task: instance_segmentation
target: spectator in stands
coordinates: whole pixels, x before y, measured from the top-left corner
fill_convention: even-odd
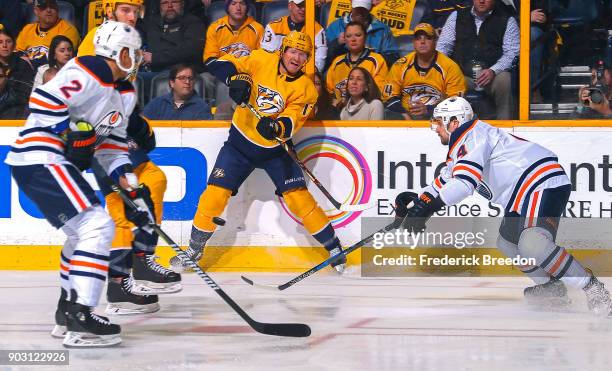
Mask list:
[[[28,57],[35,68],[46,63],[47,63],[47,54],[52,38],[58,35],[63,35],[69,38],[72,42],[74,46],[78,46],[80,42],[80,38],[78,30],[71,24],[67,21],[59,17],[57,0],[34,0],[34,12],[38,22],[26,24],[17,37],[16,47],[17,51]]]
[[[205,64],[226,54],[231,54],[238,57],[250,55],[251,51],[259,48],[264,32],[263,26],[252,17],[248,15],[249,0],[224,0],[227,15],[214,22],[208,27],[203,58]],[[214,92],[217,81],[215,77],[209,72],[204,72],[202,76],[205,82],[205,88],[206,92]]]
[[[104,19],[124,23],[136,28],[138,20],[142,15],[143,0],[104,0],[103,4],[104,8]],[[78,49],[78,56],[91,56],[95,55],[93,40],[98,27],[94,27],[87,33]]]
[[[271,22],[265,27],[265,33],[261,45],[262,48],[269,51],[275,51],[280,49],[284,37],[291,31],[295,30],[300,32],[304,31],[305,21],[305,0],[288,0],[288,8],[289,14]],[[315,65],[321,72],[325,67],[325,63],[328,51],[324,29],[319,23],[315,21],[315,35],[314,39],[315,51]]]
[[[414,51],[399,60],[391,67],[383,93],[384,99],[389,110],[403,114],[405,119],[429,119],[436,105],[448,96],[463,95],[466,89],[466,83],[460,68],[453,60],[436,50],[436,33],[431,24],[422,23],[415,26],[413,42]]]
[[[0,120],[13,119],[21,119],[26,117],[27,100],[16,91],[14,87],[15,83],[8,79],[9,69],[6,65],[0,65]]]
[[[546,40],[545,33],[548,27],[548,18],[545,11],[546,5],[544,0],[532,0],[530,4],[531,7],[530,18],[531,23],[530,28],[530,40],[531,44],[530,57],[530,85],[534,84],[539,80],[541,75],[542,63],[545,57],[544,53],[549,43]],[[542,100],[539,89],[532,92],[533,102],[538,102]]]
[[[173,65],[180,63],[192,64],[198,73],[203,72],[202,58],[206,33],[204,23],[197,17],[191,14],[184,14],[183,5],[183,0],[160,0],[160,15],[155,15],[145,19],[143,29],[145,35],[143,44],[146,50],[143,54],[143,65],[148,66],[152,71],[157,72],[169,68]]]
[[[381,97],[380,91],[369,72],[364,67],[355,67],[349,72],[347,87],[347,96],[344,100],[342,109],[340,115],[341,120],[384,120],[384,106],[380,99]]]
[[[314,84],[316,88],[318,93],[318,97],[317,102],[313,110],[313,120],[339,120],[339,112],[337,108],[332,105],[332,101],[330,96],[327,90],[324,85],[324,80],[322,74],[317,70],[314,75]]]
[[[169,81],[170,93],[156,98],[149,102],[145,108],[143,113],[146,118],[153,120],[208,120],[212,119],[210,107],[196,94],[194,87],[194,70],[190,65],[180,64],[172,67],[169,73]]]
[[[354,67],[359,66],[365,68],[375,80],[379,90],[383,89],[388,71],[387,65],[383,56],[367,48],[366,47],[366,29],[362,22],[352,21],[346,27],[344,34],[345,43],[348,50],[346,54],[336,57],[331,64],[327,73],[326,82],[327,89],[332,98],[334,105],[338,106],[346,96],[346,86],[349,73]]]
[[[50,68],[61,69],[68,61],[74,57],[74,50],[71,40],[62,35],[57,35],[52,39],[48,55],[48,64],[43,65],[38,68],[34,81],[34,85],[33,88],[35,88],[43,83],[43,74]]]
[[[519,52],[519,29],[516,20],[500,7],[496,5],[496,0],[475,0],[473,7],[452,12],[443,27],[437,46],[437,50],[451,57],[461,68],[470,88],[484,88],[487,93],[493,96],[496,105],[497,119],[511,119],[511,77],[509,71]],[[476,61],[481,65],[482,71],[473,80],[473,67]]]
[[[191,14],[197,17],[204,22],[206,22],[206,10],[211,4],[212,0],[185,0],[184,5],[184,9],[186,14]],[[145,8],[145,17],[149,17],[155,15],[160,15],[160,7],[159,0],[144,0]]]
[[[449,15],[454,11],[470,7],[472,6],[472,0],[426,0],[426,9],[420,21],[422,23],[427,23],[431,24],[439,35],[440,31]]]
[[[21,4],[19,1],[13,0],[0,0],[0,22],[8,31],[12,35],[17,35],[21,29],[23,24],[23,20],[24,15],[22,11]]]
[[[383,55],[388,65],[393,64],[399,57],[399,50],[389,27],[369,13],[372,7],[372,0],[352,0],[352,8],[351,12],[332,22],[326,30],[328,46],[328,52],[327,59],[328,63],[334,60],[337,56],[341,55],[347,51],[345,32],[346,26],[351,22],[360,22],[364,24],[367,32],[367,37],[366,46],[373,51]]]
[[[581,112],[580,118],[612,118],[612,61],[604,59],[596,62],[602,64],[601,66],[595,65],[592,69],[592,81],[590,87],[582,87],[579,91],[579,100],[587,109]]]
[[[17,95],[21,98],[27,100],[29,97],[34,77],[34,71],[30,63],[26,61],[26,59],[19,56],[19,54],[15,52],[15,43],[11,34],[0,23],[0,66],[6,67],[8,72],[8,79],[12,81],[12,88]]]

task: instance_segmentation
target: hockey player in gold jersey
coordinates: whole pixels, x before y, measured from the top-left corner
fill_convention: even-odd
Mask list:
[[[277,194],[281,195],[291,212],[299,217],[307,231],[328,250],[331,256],[341,253],[342,249],[334,230],[325,214],[308,191],[302,171],[279,144],[276,138],[289,141],[305,122],[317,101],[317,93],[312,80],[303,73],[302,69],[312,53],[312,42],[309,36],[297,31],[291,31],[284,39],[280,52],[272,53],[262,50],[255,50],[248,56],[237,58],[231,55],[225,55],[214,62],[210,69],[220,81],[227,83],[230,89],[230,96],[239,105],[251,104],[263,117],[259,120],[247,107],[239,106],[234,113],[228,139],[220,151],[208,180],[208,186],[201,196],[193,223],[187,254],[198,261],[202,256],[204,247],[216,228],[213,219],[223,213],[231,195],[237,192],[240,186],[255,168],[264,169],[275,185]],[[343,256],[332,264],[340,273],[344,268],[346,260]],[[180,258],[174,257],[170,262],[180,270],[183,265]]]
[[[124,204],[117,193],[113,192],[102,180],[104,174],[94,171],[105,198],[108,211],[115,223],[115,235],[111,249],[111,267],[109,274],[107,297],[108,304],[107,314],[133,314],[151,312],[159,309],[157,294],[172,293],[181,290],[181,276],[156,263],[154,254],[158,236],[136,227],[125,218]],[[140,114],[140,108],[136,107],[129,120],[128,129],[130,144],[130,158],[139,181],[148,187],[154,206],[156,222],[161,225],[163,209],[163,197],[166,190],[167,180],[162,170],[150,160],[147,153],[155,148],[155,137],[152,129]],[[134,26],[143,12],[143,0],[103,0],[106,20],[113,20]],[[80,46],[78,56],[84,56],[93,54],[94,34],[99,27],[95,27],[87,34]]]
[[[415,51],[411,52],[394,63],[389,72],[383,92],[383,98],[389,110],[403,114],[406,119],[428,119],[435,106],[446,97],[463,95],[466,89],[466,83],[460,68],[455,62],[441,52],[436,51],[436,35],[432,25],[425,23],[421,23],[415,27],[413,43]]]

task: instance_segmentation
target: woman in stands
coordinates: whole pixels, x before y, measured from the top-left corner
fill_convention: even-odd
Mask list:
[[[43,75],[50,67],[54,67],[59,71],[68,61],[74,57],[74,47],[70,39],[62,35],[57,35],[52,39],[47,58],[49,64],[41,65],[38,69],[34,80],[34,84],[33,88],[35,88],[43,83]]]
[[[317,102],[313,110],[313,120],[339,120],[339,111],[336,107],[332,105],[332,101],[330,96],[328,92],[324,86],[324,80],[322,74],[317,70],[314,75],[314,84],[316,88],[318,93],[318,97]]]
[[[0,23],[0,65],[6,67],[8,72],[8,79],[11,83],[18,98],[27,102],[31,89],[34,76],[34,71],[30,63],[20,57],[15,52],[15,41],[13,37],[4,26]]]
[[[388,72],[388,68],[384,58],[381,54],[376,53],[365,47],[366,41],[366,30],[363,24],[358,22],[351,22],[346,25],[344,36],[346,46],[349,51],[347,54],[336,57],[331,64],[328,71],[326,83],[328,91],[332,97],[335,106],[340,105],[345,97],[347,78],[351,69],[358,66],[362,67],[370,73],[380,90],[384,88],[386,76]]]
[[[384,106],[381,100],[381,95],[380,91],[369,72],[364,67],[354,67],[348,75],[346,91],[347,96],[344,100],[344,105],[340,114],[341,120],[384,120]]]

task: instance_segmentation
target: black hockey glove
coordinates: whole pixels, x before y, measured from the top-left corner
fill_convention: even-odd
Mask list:
[[[263,137],[269,140],[273,140],[280,135],[282,130],[280,125],[278,121],[269,117],[262,117],[259,121],[256,128],[259,134]]]
[[[144,227],[151,223],[155,223],[154,205],[151,196],[149,188],[146,185],[142,184],[136,190],[126,192],[138,207],[137,211],[128,205],[124,205],[125,213],[126,218],[137,226],[140,227]]]
[[[65,155],[66,159],[76,166],[79,170],[83,171],[90,168],[92,162],[95,149],[96,139],[96,133],[93,127],[89,123],[82,121],[77,122],[77,127],[86,130],[74,131],[69,132],[66,137],[66,146]]]
[[[412,202],[416,202],[418,198],[418,194],[414,192],[407,191],[403,192],[396,196],[395,203],[395,222],[396,228],[400,227],[403,221],[408,213],[409,207],[408,207]]]
[[[137,147],[143,150],[148,153],[156,147],[156,142],[155,135],[153,131],[146,120],[135,110],[130,116],[128,123],[127,132],[130,141],[134,143]]]
[[[239,105],[245,104],[249,101],[251,90],[252,78],[247,74],[235,74],[229,78],[229,96]]]
[[[403,226],[407,229],[414,232],[419,232],[425,230],[426,223],[431,216],[445,205],[439,196],[434,198],[431,194],[425,192],[416,200],[414,202],[414,206],[408,209]]]

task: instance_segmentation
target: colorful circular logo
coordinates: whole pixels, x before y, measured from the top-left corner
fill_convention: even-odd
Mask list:
[[[368,203],[372,192],[372,178],[369,166],[362,154],[352,145],[345,141],[339,138],[327,135],[320,135],[306,138],[295,145],[295,149],[298,156],[306,166],[315,159],[331,159],[337,162],[347,170],[351,178],[351,185],[348,195],[336,194],[329,188],[329,184],[323,184],[337,200],[343,204],[348,204],[352,205]],[[338,228],[346,226],[358,217],[362,211],[354,212],[346,212],[337,210],[333,208],[325,211],[334,228]],[[297,217],[291,213],[280,197],[281,204],[284,210],[292,219],[301,224]],[[317,190],[312,190],[314,197],[319,200],[323,195]],[[317,171],[309,166],[318,179]]]

